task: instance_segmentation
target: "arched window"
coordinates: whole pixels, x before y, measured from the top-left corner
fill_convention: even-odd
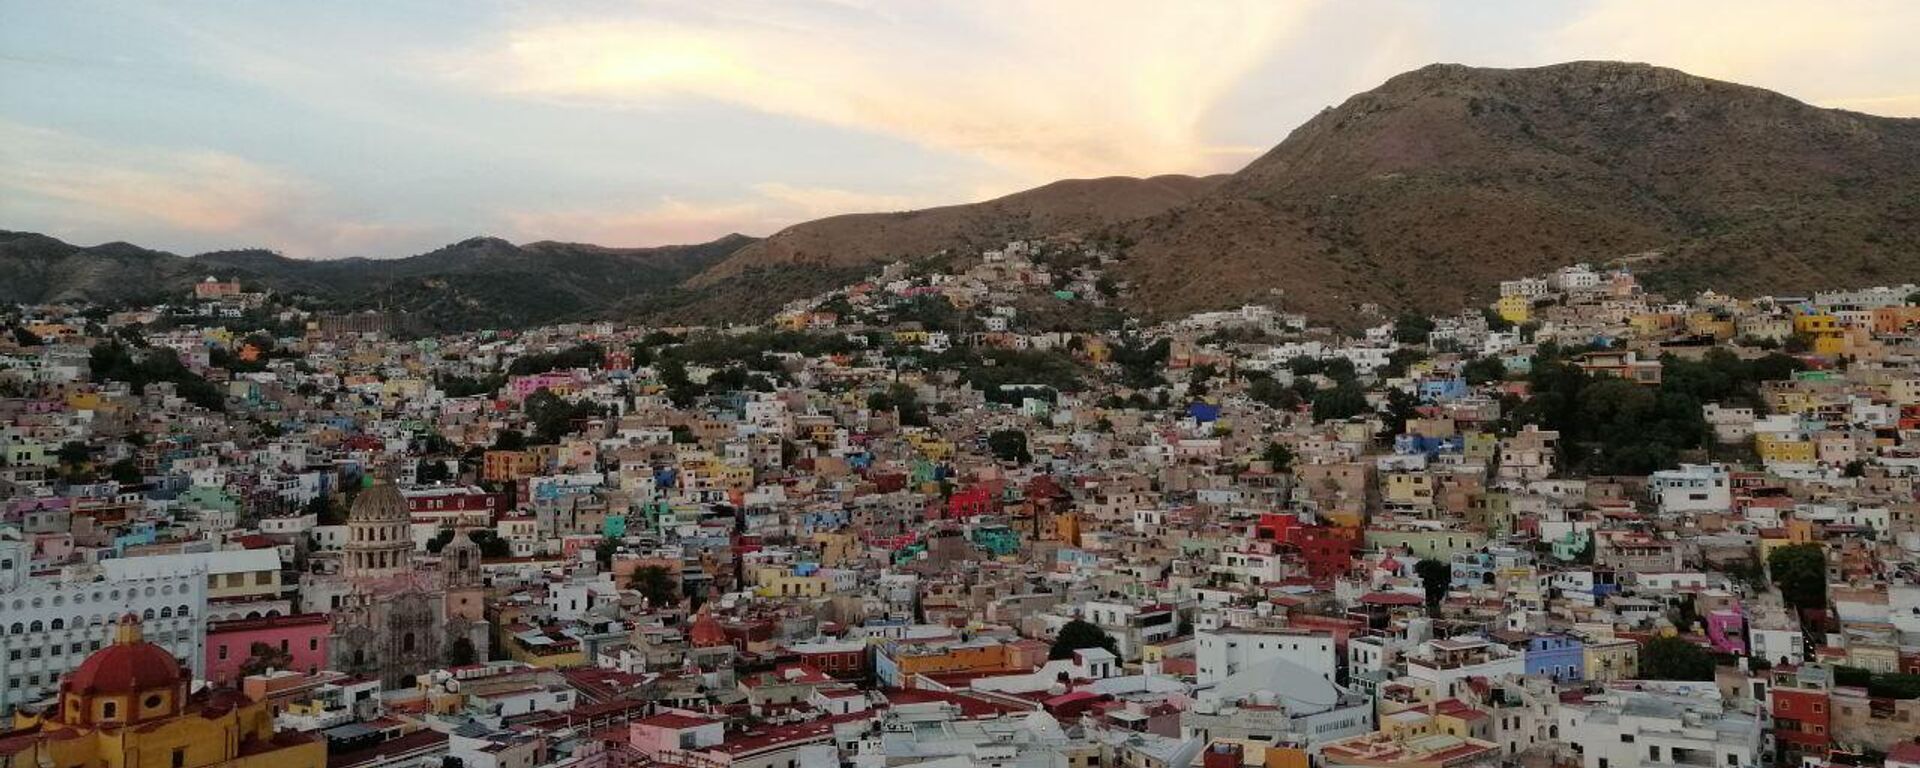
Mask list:
[[[29,625],[29,631],[34,632],[39,632],[44,631],[44,627],[42,621],[34,620]]]
[[[163,606],[159,612],[159,617],[163,619],[173,618],[173,611],[171,607]]]
[[[61,630],[65,628],[65,624],[64,619],[56,618],[51,620],[49,625],[51,630]]]
[[[155,612],[152,608],[148,608],[143,611],[142,616],[143,620],[151,620],[155,618]]]
[[[415,635],[409,632],[403,635],[402,640],[402,650],[405,652],[414,652],[416,643]]]

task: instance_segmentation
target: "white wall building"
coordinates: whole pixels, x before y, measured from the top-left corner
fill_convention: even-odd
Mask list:
[[[1323,671],[1330,680],[1338,663],[1331,634],[1303,630],[1232,627],[1199,632],[1196,637],[1196,658],[1198,683],[1203,686],[1219,682],[1239,672],[1272,659],[1283,659],[1309,669]]]

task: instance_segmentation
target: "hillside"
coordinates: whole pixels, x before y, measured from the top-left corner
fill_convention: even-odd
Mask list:
[[[1336,318],[1369,301],[1394,309],[1445,309],[1487,297],[1500,279],[1540,273],[1561,265],[1658,251],[1660,256],[1637,265],[1656,286],[1778,292],[1915,278],[1920,269],[1920,122],[1816,108],[1775,93],[1640,64],[1581,62],[1531,69],[1499,70],[1439,64],[1401,75],[1311,119],[1269,152],[1194,203],[1124,226],[1127,254],[1121,275],[1134,283],[1137,307],[1168,314],[1270,298],[1278,288],[1282,306]]]
[[[927,256],[949,248],[992,247],[1013,240],[1103,229],[1112,225],[1164,212],[1212,190],[1225,176],[1198,177],[1172,175],[1147,178],[1115,177],[1065,180],[983,202],[901,212],[842,215],[794,225],[747,246],[697,277],[691,285],[703,286],[752,270],[786,266],[859,267]]]
[[[704,244],[624,249],[569,243],[540,242],[517,246],[496,238],[473,238],[416,256],[390,260],[350,259],[323,261],[290,259],[262,250],[221,251],[186,257],[116,242],[86,248],[32,233],[0,232],[0,302],[87,300],[107,304],[180,300],[195,281],[209,275],[240,278],[248,286],[306,295],[325,307],[344,309],[383,307],[413,313],[430,329],[449,330],[517,326],[603,316],[617,303],[664,292],[753,240],[735,234]]]

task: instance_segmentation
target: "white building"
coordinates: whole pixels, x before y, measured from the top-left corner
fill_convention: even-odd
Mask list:
[[[1656,471],[1649,479],[1649,493],[1655,498],[1662,512],[1724,512],[1731,508],[1732,501],[1729,474],[1725,467],[1718,465],[1701,465],[1683,464],[1677,469]]]
[[[1613,691],[1590,697],[1584,702],[1561,705],[1559,734],[1579,753],[1583,768],[1666,768],[1673,766],[1740,768],[1759,765],[1763,736],[1756,714],[1725,711],[1712,682],[1673,686],[1666,691]]]
[[[118,578],[104,577],[96,567],[69,567],[56,579],[30,579],[26,547],[18,540],[0,538],[0,714],[55,694],[60,677],[76,668],[90,654],[110,643],[117,620],[128,613],[142,616],[145,639],[167,649],[189,666],[196,677],[203,676],[207,604],[206,573],[189,571]]]
[[[1202,686],[1218,683],[1239,672],[1273,659],[1283,659],[1308,669],[1322,671],[1330,680],[1338,663],[1331,634],[1304,630],[1233,627],[1198,632],[1196,638],[1197,683]]]
[[[1407,676],[1433,683],[1444,697],[1459,696],[1467,679],[1480,676],[1492,680],[1525,674],[1524,655],[1481,637],[1455,637],[1429,641],[1418,646],[1406,655]]]

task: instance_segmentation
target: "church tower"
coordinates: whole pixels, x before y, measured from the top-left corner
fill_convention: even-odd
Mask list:
[[[351,580],[376,579],[402,573],[411,570],[411,555],[414,545],[410,535],[410,517],[404,499],[395,485],[385,480],[375,480],[356,497],[348,518],[348,539],[345,545],[344,574]]]

